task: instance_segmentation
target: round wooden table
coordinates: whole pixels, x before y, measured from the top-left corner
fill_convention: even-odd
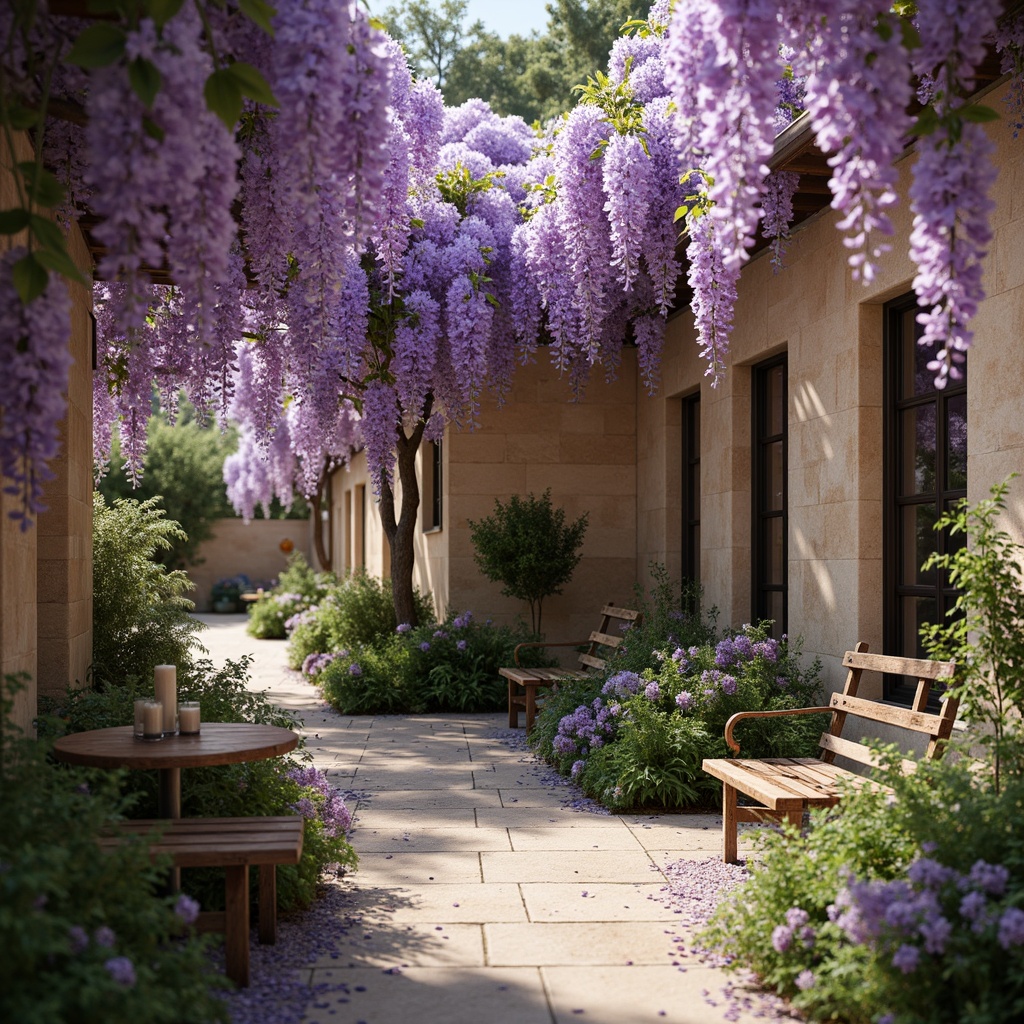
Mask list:
[[[155,742],[135,739],[132,725],[80,732],[61,737],[54,744],[54,754],[59,760],[83,766],[109,768],[158,769],[160,774],[159,811],[161,817],[181,818],[181,769],[237,763],[268,758],[288,753],[298,745],[298,736],[290,730],[280,727],[248,723],[202,723],[200,734],[169,736]]]

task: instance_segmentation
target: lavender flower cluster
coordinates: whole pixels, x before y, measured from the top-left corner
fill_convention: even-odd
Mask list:
[[[311,765],[294,767],[288,770],[287,775],[307,792],[302,796],[294,809],[308,819],[317,819],[322,825],[325,834],[330,837],[344,837],[352,827],[352,817],[342,797],[332,786],[326,775],[322,770]]]
[[[937,966],[943,957],[985,941],[995,942],[1006,954],[1024,945],[1024,910],[1007,900],[1010,871],[1004,866],[979,859],[965,874],[922,855],[909,866],[905,879],[886,881],[848,879],[827,914],[844,931],[851,942],[863,944],[890,957],[892,966],[904,974],[913,974],[929,960]]]

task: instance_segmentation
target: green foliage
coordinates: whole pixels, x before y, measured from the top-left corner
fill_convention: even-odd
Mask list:
[[[523,498],[514,494],[506,505],[496,499],[493,514],[477,522],[469,521],[476,565],[490,581],[503,583],[502,594],[529,602],[533,632],[541,634],[542,603],[545,597],[562,593],[562,586],[569,582],[582,556],[580,551],[588,523],[588,512],[567,525],[564,509],[552,507],[550,488],[538,499],[532,493]]]
[[[289,649],[289,665],[298,670],[310,655],[354,648],[371,644],[378,638],[393,633],[397,625],[390,579],[379,579],[360,572],[349,575],[328,590],[314,613],[302,616],[291,637]],[[430,621],[432,614],[431,601],[414,590],[418,621]]]
[[[174,911],[175,898],[162,895],[164,864],[151,865],[146,850],[134,843],[101,852],[97,842],[100,832],[115,822],[128,807],[117,791],[121,773],[79,771],[47,763],[47,744],[7,733],[0,765],[0,789],[3,793],[4,826],[0,833],[0,963],[0,1019],[35,1024],[184,1024],[227,1020],[226,1010],[212,988],[224,983],[209,971],[205,939],[199,939]],[[132,984],[119,983],[111,973],[124,963],[106,964],[116,958],[127,958],[135,978]]]
[[[504,39],[486,30],[480,21],[466,24],[467,0],[444,0],[437,8],[423,0],[406,0],[401,5],[388,7],[382,16],[387,29],[405,46],[418,76],[433,79],[442,90],[447,104],[454,107],[473,97],[483,98],[500,114],[519,114],[529,123],[559,116],[574,105],[573,87],[586,80],[606,65],[608,53],[625,23],[646,17],[651,5],[648,0],[556,0],[548,5],[549,21],[546,34],[514,35]]]
[[[153,558],[182,534],[177,524],[166,519],[154,499],[141,503],[131,499],[116,499],[110,508],[99,493],[94,494],[93,529],[93,682],[100,688],[142,679],[150,680],[156,664],[177,664],[180,670],[189,664],[201,624],[188,614],[195,605],[183,595],[193,587],[183,571],[168,571]]]
[[[1005,774],[1024,775],[1024,738],[1019,727],[1024,706],[1024,547],[998,526],[997,519],[1005,510],[1008,480],[991,487],[991,497],[971,509],[965,500],[936,523],[936,529],[949,531],[950,536],[971,540],[951,553],[931,555],[922,570],[941,568],[948,574],[949,584],[959,590],[951,623],[923,627],[922,636],[932,658],[957,661],[958,684],[952,691],[961,700],[963,718],[979,728],[975,739],[988,749],[992,781],[998,791]]]
[[[333,574],[316,572],[310,566],[301,552],[296,551],[290,556],[286,570],[280,574],[277,584],[270,590],[263,593],[250,607],[247,628],[249,635],[261,639],[283,639],[287,637],[286,623],[294,616],[306,611],[324,599],[337,580]]]
[[[236,516],[228,501],[222,474],[224,459],[235,447],[235,437],[210,426],[200,426],[190,405],[183,403],[177,422],[171,425],[163,414],[152,415],[147,424],[146,471],[135,488],[127,475],[116,442],[112,456],[110,469],[97,486],[109,503],[118,497],[142,500],[156,499],[168,518],[178,523],[183,533],[157,558],[170,568],[182,569],[197,563],[198,547],[212,536],[212,525],[215,519]]]
[[[329,652],[318,666],[308,665],[327,701],[345,714],[451,712],[471,713],[504,709],[507,701],[507,683],[497,674],[500,667],[511,664],[515,645],[535,638],[521,626],[512,628],[474,622],[469,612],[449,615],[443,624],[431,624],[393,632],[357,649]],[[533,660],[523,659],[526,665],[542,663],[537,652],[523,652],[532,655]]]
[[[184,816],[237,817],[291,814],[304,796],[318,802],[315,795],[288,776],[300,764],[292,757],[188,769],[182,788],[182,810]],[[249,656],[215,669],[211,661],[202,660],[178,672],[178,699],[199,701],[203,722],[252,722],[296,729],[298,723],[295,716],[272,705],[265,693],[248,689]],[[40,697],[40,734],[51,739],[65,733],[129,724],[133,721],[133,698],[147,687],[113,686],[104,691],[69,690],[59,699]],[[301,862],[296,866],[278,866],[278,905],[282,912],[308,905],[314,897],[318,880],[331,864],[354,868],[357,857],[344,836],[327,835],[321,818],[307,818]],[[120,785],[131,803],[131,817],[156,817],[158,780],[156,772],[134,771],[121,774]],[[195,896],[206,910],[223,907],[223,873],[214,869],[188,871],[183,877],[184,890]],[[98,770],[93,775],[99,780],[110,774]]]

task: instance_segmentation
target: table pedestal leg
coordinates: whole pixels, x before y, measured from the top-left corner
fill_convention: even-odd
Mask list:
[[[181,768],[165,768],[158,771],[159,779],[158,811],[160,818],[181,818]],[[176,892],[180,890],[181,882],[180,868],[175,867],[171,869],[170,884],[172,891]]]

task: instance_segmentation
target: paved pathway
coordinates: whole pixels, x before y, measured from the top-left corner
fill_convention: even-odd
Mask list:
[[[359,793],[353,842],[360,856],[359,870],[349,880],[348,915],[360,925],[309,968],[308,979],[319,993],[302,1018],[308,1024],[502,1024],[564,1024],[568,1022],[709,1024],[756,1019],[751,1011],[725,1015],[726,1001],[708,1005],[729,979],[712,967],[693,965],[681,971],[672,936],[680,934],[679,916],[658,898],[666,881],[660,867],[673,860],[715,856],[720,844],[720,818],[712,815],[615,816],[581,812],[565,806],[573,790],[554,785],[547,769],[530,754],[503,739],[504,715],[344,717],[325,709],[312,687],[286,668],[284,643],[246,638],[243,616],[203,616],[212,627],[201,637],[216,662],[248,652],[256,654],[252,687],[270,690],[273,701],[304,714],[308,752],[341,788]]]

